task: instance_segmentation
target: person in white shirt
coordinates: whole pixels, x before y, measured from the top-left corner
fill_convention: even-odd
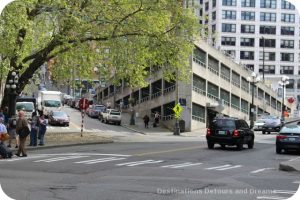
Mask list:
[[[0,135],[8,133],[7,132],[7,130],[5,125],[4,124],[4,118],[0,117]],[[3,141],[1,141],[1,144],[3,144]]]

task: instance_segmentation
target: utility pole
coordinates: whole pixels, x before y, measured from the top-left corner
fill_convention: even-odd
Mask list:
[[[262,37],[263,41],[263,83],[265,83],[265,75],[264,77],[265,73],[265,39],[266,38]],[[264,28],[265,30],[265,27]]]
[[[179,103],[179,90],[178,85],[179,87],[178,80],[178,70],[177,68],[176,75],[176,82],[175,91],[176,93],[175,106]],[[179,119],[180,118],[175,117],[176,122],[175,123],[174,131],[174,135],[180,135]]]

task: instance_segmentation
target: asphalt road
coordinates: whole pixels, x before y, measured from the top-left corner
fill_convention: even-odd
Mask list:
[[[149,200],[157,199],[169,200],[180,200],[184,199],[193,200],[223,200],[284,199],[291,196],[297,190],[300,177],[297,173],[278,171],[279,162],[299,157],[299,155],[284,154],[280,155],[275,154],[275,149],[272,136],[268,136],[255,144],[255,148],[250,150],[246,148],[242,151],[237,151],[233,148],[222,149],[218,146],[213,150],[208,150],[205,141],[197,142],[135,143],[116,143],[101,145],[59,148],[55,149],[32,151],[28,158],[14,158],[10,160],[0,160],[0,180],[3,190],[11,197],[18,200],[52,200],[56,199],[65,200]]]

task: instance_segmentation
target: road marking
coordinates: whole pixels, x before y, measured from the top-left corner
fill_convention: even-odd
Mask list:
[[[143,161],[139,161],[131,162],[116,164],[118,166],[135,166],[145,164],[160,163],[164,161],[162,160],[157,160],[159,161],[151,160],[145,160]]]
[[[35,162],[53,162],[65,160],[75,159],[79,158],[90,157],[88,156],[68,156],[66,157],[59,157],[46,159],[34,161]]]
[[[26,157],[14,157],[10,159],[0,159],[0,162],[10,162],[22,160],[32,159],[46,157],[42,155],[38,156],[33,156],[29,155]]]
[[[286,197],[282,197],[272,196],[260,196],[256,198],[258,199],[273,200],[286,200]]]
[[[55,154],[37,154],[35,155],[46,156],[76,156],[79,155],[77,156],[81,155],[94,156],[109,156],[124,157],[129,157],[132,155],[116,154],[107,154],[91,153],[59,153]]]
[[[54,127],[50,126],[48,126],[47,129],[54,129]]]
[[[107,162],[112,161],[123,160],[127,158],[115,158],[114,159],[110,159],[99,161],[97,161],[86,163],[83,164],[93,164]]]
[[[136,166],[146,164],[152,164],[164,162],[164,160],[160,160],[156,161],[152,161],[140,163],[133,164],[127,165],[125,165],[131,167],[132,166]]]
[[[76,163],[92,164],[100,162],[106,162],[116,160],[122,160],[127,158],[118,158],[114,157],[110,157],[108,158],[104,158],[89,160],[87,160],[75,162]]]
[[[70,130],[70,128],[68,127],[60,127],[65,130]]]
[[[300,184],[300,181],[296,181],[292,183]]]
[[[296,192],[296,191],[282,190],[274,190],[271,192],[278,194],[295,194]]]
[[[184,163],[171,165],[160,166],[163,168],[172,168],[176,169],[177,168],[187,167],[199,165],[204,164],[202,163],[194,163],[186,162],[188,163]]]
[[[300,159],[300,157],[296,157],[298,158],[294,158],[287,161],[295,161],[299,159]]]
[[[170,165],[160,166],[163,168],[171,168],[172,167],[184,165],[191,164],[191,162],[185,162],[187,163],[176,164]]]
[[[157,154],[168,153],[180,151],[192,150],[196,149],[200,149],[199,145],[194,147],[181,148],[168,150],[160,151],[148,152],[136,154],[133,155],[135,156],[139,156],[150,155]]]
[[[276,168],[261,168],[263,169],[259,169],[254,171],[249,172],[253,174],[262,172],[266,170],[272,170]]]
[[[242,165],[237,165],[235,166],[234,166],[223,168],[216,169],[216,170],[221,171],[227,170],[231,169],[238,168],[242,167]]]
[[[227,164],[227,165],[218,166],[209,168],[204,168],[207,170],[212,170],[222,168],[232,166],[230,165]]]

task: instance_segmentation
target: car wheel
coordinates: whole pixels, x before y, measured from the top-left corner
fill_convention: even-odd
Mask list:
[[[221,148],[224,149],[225,149],[226,145],[225,144],[221,144]]]
[[[106,119],[105,118],[105,123],[108,124],[108,120]]]
[[[262,134],[265,134],[267,132],[263,131],[262,130]]]
[[[208,148],[209,149],[213,149],[214,147],[214,143],[210,142],[207,142]]]
[[[269,135],[271,132],[268,132]]]
[[[241,140],[237,145],[237,150],[239,150],[239,151],[243,149],[243,140]]]
[[[247,144],[249,149],[253,149],[254,143],[254,138],[253,138],[247,143],[249,144]]]
[[[121,122],[119,122],[116,124],[120,126],[121,124]]]
[[[277,154],[281,154],[282,150],[281,148],[276,147],[276,152]]]

